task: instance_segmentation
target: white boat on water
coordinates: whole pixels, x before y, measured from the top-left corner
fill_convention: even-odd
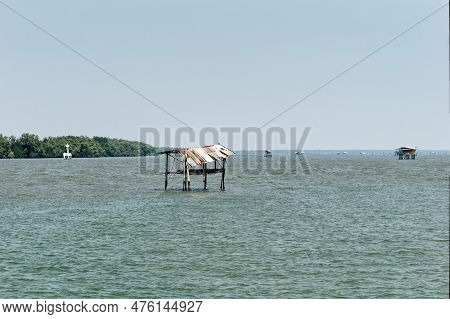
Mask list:
[[[267,150],[266,149],[264,156],[265,157],[272,157],[272,152]]]

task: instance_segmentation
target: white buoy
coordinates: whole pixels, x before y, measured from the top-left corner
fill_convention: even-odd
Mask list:
[[[69,144],[66,144],[66,151],[67,152],[63,153],[63,158],[67,160],[72,158],[72,154],[69,151]]]

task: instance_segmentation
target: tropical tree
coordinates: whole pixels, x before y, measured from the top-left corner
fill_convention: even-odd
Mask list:
[[[26,158],[30,158],[39,157],[40,145],[40,141],[38,136],[34,134],[26,133],[25,133],[18,139],[17,140],[17,145],[22,149],[23,155]]]
[[[10,139],[7,137],[0,134],[0,158],[7,158],[8,156],[11,151],[11,146]]]
[[[73,155],[79,157],[88,157],[86,158],[93,157],[101,157],[103,154],[103,150],[101,146],[96,142],[90,139],[86,138],[80,142],[79,150],[75,153],[74,151]]]

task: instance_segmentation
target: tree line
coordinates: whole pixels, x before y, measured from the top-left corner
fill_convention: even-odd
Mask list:
[[[0,134],[0,158],[60,158],[66,150],[65,145],[70,144],[70,151],[74,157],[84,158],[103,157],[129,157],[155,155],[157,152],[156,148],[141,142],[103,137],[71,136],[51,137],[47,137],[40,139],[38,135],[25,133],[17,138],[13,136],[9,137]]]

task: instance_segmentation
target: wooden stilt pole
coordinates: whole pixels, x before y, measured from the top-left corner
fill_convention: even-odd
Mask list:
[[[204,184],[204,190],[207,190],[207,171],[206,173],[207,169],[207,163],[204,163],[203,166]]]
[[[167,190],[168,186],[168,175],[169,159],[169,155],[170,154],[166,153],[166,159],[165,176],[165,190]]]
[[[183,187],[183,191],[186,191],[187,189],[187,162],[185,161],[187,161],[185,158],[184,165],[184,172]]]
[[[191,190],[190,183],[190,179],[189,168],[187,165],[187,171],[186,169],[187,175],[186,173],[187,179],[187,190],[189,191]]]
[[[223,158],[222,163],[222,171],[221,186],[221,190],[225,190],[225,168],[226,158]]]

